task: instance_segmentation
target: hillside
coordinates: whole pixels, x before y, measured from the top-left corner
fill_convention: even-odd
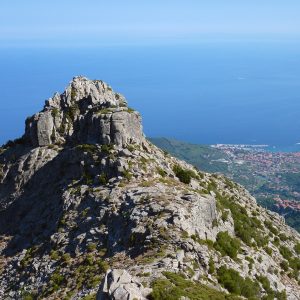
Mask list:
[[[172,139],[162,138],[151,138],[150,141],[165,151],[178,158],[183,159],[200,169],[209,172],[224,174],[236,182],[246,187],[257,200],[260,205],[284,216],[287,224],[300,231],[300,192],[299,188],[300,184],[300,154],[296,152],[295,153],[273,152],[264,151],[259,148],[244,148],[237,146],[225,146],[213,147],[206,145],[189,144]]]
[[[297,232],[285,224],[282,217],[259,206],[247,190],[223,176],[206,173],[164,152],[145,139],[139,113],[128,107],[125,98],[104,82],[76,76],[62,94],[57,93],[45,103],[43,110],[26,120],[25,134],[19,139],[9,142],[1,148],[0,163],[1,168],[0,195],[0,299],[130,299],[163,299],[299,299],[300,238]]]

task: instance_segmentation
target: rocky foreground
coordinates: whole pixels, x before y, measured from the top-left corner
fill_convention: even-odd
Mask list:
[[[258,206],[255,200],[244,188],[222,176],[202,172],[160,150],[144,138],[140,115],[128,106],[123,96],[113,91],[110,86],[101,81],[92,81],[82,77],[75,77],[62,95],[56,94],[46,102],[43,110],[26,120],[26,128],[24,136],[3,146],[0,151],[0,299],[130,299],[192,299],[300,299],[300,237],[296,231],[285,225],[283,218]]]

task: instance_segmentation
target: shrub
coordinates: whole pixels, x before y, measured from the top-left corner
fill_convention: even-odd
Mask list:
[[[283,271],[288,271],[289,267],[289,265],[287,261],[285,260],[283,260],[280,264],[281,267]]]
[[[101,173],[99,177],[99,182],[102,186],[103,185],[107,184],[108,180],[106,174],[105,173]]]
[[[90,252],[94,251],[96,249],[97,245],[94,243],[89,243],[87,246],[87,250]]]
[[[226,222],[228,220],[229,212],[228,210],[224,210],[222,213],[222,214],[221,218],[223,222]]]
[[[79,108],[76,102],[73,106],[69,107],[65,114],[66,117],[68,121],[73,122],[74,122],[76,114],[79,110]]]
[[[300,243],[298,242],[294,247],[295,252],[299,255],[300,255]]]
[[[222,254],[222,256],[228,256],[232,258],[232,259],[236,259],[237,255],[240,250],[240,241],[237,239],[232,237],[227,233],[229,232],[220,232],[217,234],[216,241],[214,244],[214,248]]]
[[[196,178],[198,176],[192,171],[187,169],[183,169],[181,166],[177,165],[176,164],[173,168],[173,171],[178,179],[182,182],[186,184],[188,184],[190,183],[192,178]]]
[[[126,179],[128,180],[126,181],[130,181],[133,175],[132,174],[129,170],[125,169],[124,170],[122,173],[122,176]]]
[[[70,261],[71,257],[69,253],[64,253],[62,256],[63,261],[67,263]]]
[[[286,260],[290,260],[292,256],[292,252],[286,247],[285,246],[281,246],[279,249],[281,254]]]
[[[158,167],[157,170],[157,172],[160,176],[165,177],[167,175],[166,170],[165,172],[162,168]]]
[[[197,236],[195,235],[191,235],[191,238],[196,242],[202,245],[207,245],[208,247],[208,248],[212,249],[214,246],[214,242],[212,240],[208,239],[201,239]]]
[[[91,294],[90,294],[83,297],[82,300],[96,300],[96,298],[97,294],[95,293]]]
[[[216,192],[217,188],[217,183],[212,179],[211,179],[207,186],[207,189],[209,192],[212,191]]]
[[[95,113],[100,114],[107,114],[113,112],[108,108],[103,108],[99,110]]]
[[[49,292],[51,293],[55,291],[58,291],[61,287],[65,281],[65,277],[61,274],[60,275],[59,271],[55,271],[51,276],[50,281],[52,287]]]
[[[57,115],[58,117],[59,112],[58,108],[54,108],[51,110],[51,114],[54,119]]]
[[[218,192],[216,196],[217,200],[217,205],[218,209],[224,211],[225,208],[230,209],[231,213],[234,223],[234,227],[236,235],[246,244],[251,247],[253,238],[259,247],[265,246],[268,242],[268,238],[265,236],[258,230],[262,228],[260,221],[255,217],[249,217],[245,208],[235,202],[235,199],[220,195]]]
[[[169,272],[164,272],[163,274],[167,279],[158,279],[151,283],[152,293],[148,296],[150,300],[178,300],[184,297],[188,298],[192,300],[209,300],[213,299],[216,300],[235,299],[230,295],[226,295],[225,293],[218,291],[206,286],[192,281],[185,278],[185,276],[181,274],[177,274]]]
[[[217,271],[218,278],[218,282],[226,288],[229,292],[234,294],[243,296],[247,298],[253,298],[257,297],[258,299],[260,288],[258,283],[253,281],[249,278],[247,276],[244,280],[244,278],[240,276],[238,272],[232,269],[227,269],[226,267],[222,266]]]
[[[209,267],[208,272],[209,274],[213,274],[215,271],[215,267],[214,262],[211,256],[209,260],[209,266],[208,264]]]
[[[22,300],[33,300],[37,298],[32,294],[30,292],[24,291],[22,293]]]
[[[93,153],[97,150],[97,146],[93,144],[80,144],[82,145],[78,145],[77,148],[82,150],[84,152]]]
[[[105,144],[101,146],[101,151],[105,154],[109,154],[112,149],[113,151],[113,147],[114,148],[112,144]]]
[[[135,112],[136,111],[132,108],[128,107],[128,112],[131,113]]]
[[[58,260],[60,256],[59,255],[58,251],[52,250],[51,249],[50,256],[52,260]]]
[[[269,255],[271,256],[273,251],[272,250],[272,249],[268,247],[264,247],[265,252]]]
[[[271,232],[276,236],[277,234],[278,236],[278,231],[274,226],[273,228],[272,222],[266,220],[264,223],[264,224],[270,231]]]
[[[278,236],[281,241],[283,241],[283,242],[288,240],[288,238],[284,233],[280,233]]]

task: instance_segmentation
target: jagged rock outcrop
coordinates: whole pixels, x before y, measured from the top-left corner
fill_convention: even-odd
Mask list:
[[[25,138],[34,146],[46,146],[51,144],[68,142],[79,143],[85,143],[114,144],[118,146],[122,146],[128,143],[141,143],[143,140],[140,115],[128,107],[124,97],[118,93],[114,93],[108,85],[101,81],[91,81],[83,77],[75,77],[64,93],[60,95],[56,93],[53,97],[46,101],[43,111],[34,115],[26,120]]]
[[[101,285],[97,296],[97,300],[111,300],[109,299],[116,300],[146,300],[147,295],[149,295],[152,290],[148,288],[144,288],[142,284],[140,283],[138,279],[134,278],[125,270],[119,269],[109,270],[106,274],[102,284]]]
[[[299,234],[285,224],[283,218],[258,206],[255,200],[244,188],[221,175],[204,173],[160,150],[146,140],[142,132],[140,115],[128,107],[123,96],[112,91],[109,86],[101,81],[91,81],[82,77],[75,77],[62,95],[56,94],[47,101],[43,110],[27,120],[25,133],[22,138],[6,144],[0,150],[0,299],[93,299],[107,297],[111,299],[130,299],[137,298],[166,299],[166,293],[176,299],[197,299],[195,295],[205,295],[211,299],[228,299],[230,292],[251,299],[294,299],[299,299],[300,243]]]

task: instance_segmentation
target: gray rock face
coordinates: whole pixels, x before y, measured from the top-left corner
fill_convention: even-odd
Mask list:
[[[125,98],[119,94],[114,92],[108,85],[101,81],[92,81],[82,77],[75,77],[62,95],[56,93],[53,97],[46,101],[43,111],[33,116],[26,121],[25,139],[30,142],[33,146],[44,146],[52,144],[69,142],[84,143],[114,144],[118,146],[123,146],[127,144],[141,144],[144,140],[141,123],[141,118],[138,113],[128,108]]]
[[[138,280],[134,278],[125,270],[119,269],[109,270],[106,274],[101,285],[97,296],[97,300],[146,300],[146,296],[152,291],[148,288],[144,288],[142,284]]]

